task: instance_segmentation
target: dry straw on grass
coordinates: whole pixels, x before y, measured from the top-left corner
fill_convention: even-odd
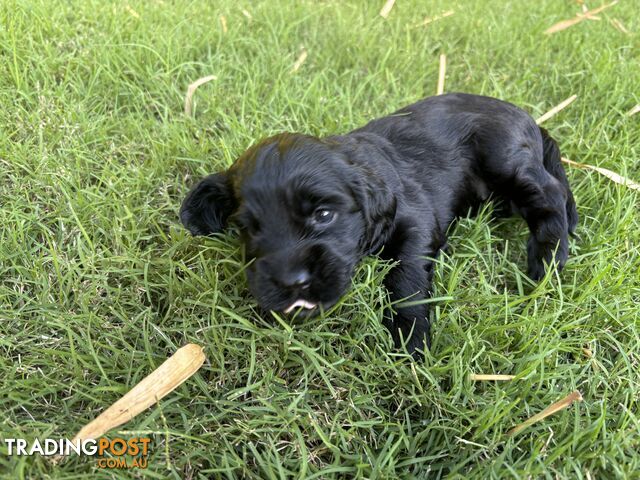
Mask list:
[[[640,191],[640,184],[633,181],[610,170],[604,168],[576,162],[563,157],[561,160],[565,163],[572,166],[583,169],[587,169],[595,171],[608,178],[614,182],[636,191]]]
[[[293,66],[291,70],[291,73],[295,73],[299,70],[306,60],[308,56],[308,52],[303,48],[301,52]]]
[[[509,381],[517,378],[513,375],[495,374],[471,374],[469,377],[471,381]]]
[[[601,12],[613,6],[619,2],[616,0],[608,4],[603,5],[593,10],[586,10],[586,8],[583,4],[583,12],[577,14],[575,18],[564,20],[555,24],[543,32],[548,35],[556,33],[571,27],[586,20],[600,20],[596,15]]]
[[[539,125],[545,121],[551,118],[568,106],[574,101],[576,100],[577,96],[575,94],[565,100],[548,111],[536,120],[536,123]]]
[[[629,30],[625,27],[619,19],[615,18],[611,19],[610,18],[610,22],[616,29],[625,34],[628,35],[630,34]]]
[[[440,95],[444,93],[444,87],[446,71],[446,55],[441,53],[439,63],[439,71],[437,87],[437,95]]]
[[[192,112],[193,102],[193,96],[196,90],[202,85],[218,78],[214,75],[208,75],[210,76],[203,77],[197,80],[189,85],[187,91],[185,98],[184,112],[187,116],[191,116]]]
[[[412,26],[411,28],[416,28],[426,26],[433,22],[450,16],[454,14],[454,10],[449,10],[437,15],[436,15],[432,17],[425,17],[425,19],[421,22],[417,24]]]
[[[640,104],[636,105],[630,110],[625,114],[628,116],[632,116],[640,112]]]
[[[586,164],[576,162],[563,157],[561,160],[565,163],[574,167],[592,170],[597,172],[615,182],[633,190],[640,191],[640,185],[627,178],[607,169]],[[571,96],[544,114],[535,121],[538,125],[551,118],[570,104],[577,98],[576,94]],[[640,104],[626,114],[628,115],[632,115],[640,111]]]
[[[139,19],[140,17],[139,13],[135,10],[129,5],[125,5],[125,9],[129,14],[135,18]]]
[[[507,434],[509,436],[513,436],[517,434],[532,425],[566,408],[575,402],[582,401],[582,396],[579,391],[575,391],[559,401],[554,403],[541,412],[531,417],[524,422],[511,429]]]
[[[379,15],[386,19],[389,15],[395,3],[395,0],[387,0],[385,4],[383,6],[379,13]]]

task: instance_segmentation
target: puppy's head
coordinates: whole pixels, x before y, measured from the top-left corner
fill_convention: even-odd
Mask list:
[[[395,198],[390,190],[368,165],[367,153],[352,142],[338,139],[324,140],[298,134],[282,134],[267,139],[252,147],[240,157],[228,171],[208,176],[194,187],[183,202],[180,212],[182,222],[195,236],[222,232],[229,219],[239,226],[249,264],[247,271],[249,288],[262,308],[285,313],[299,311],[303,315],[312,315],[335,304],[349,286],[354,268],[361,257],[379,245],[395,214]]]

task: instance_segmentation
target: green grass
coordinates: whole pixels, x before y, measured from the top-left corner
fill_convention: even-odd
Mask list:
[[[435,92],[439,54],[448,56],[446,90],[494,95],[517,104],[538,116],[575,92],[579,100],[545,124],[570,159],[603,166],[640,181],[640,117],[623,114],[640,101],[638,87],[639,49],[637,4],[625,0],[603,13],[601,21],[587,21],[549,37],[542,32],[552,24],[579,11],[576,1],[398,1],[386,22],[377,13],[384,2],[248,1],[187,2],[178,0],[45,2],[6,0],[0,9],[0,437],[39,438],[69,436],[126,392],[181,345],[192,341],[204,346],[208,360],[204,368],[169,397],[122,428],[152,433],[155,443],[147,471],[102,471],[91,458],[74,458],[57,467],[40,457],[9,457],[0,442],[0,474],[12,478],[77,478],[150,476],[156,478],[640,478],[640,220],[637,193],[586,170],[569,170],[581,218],[567,268],[535,285],[524,274],[526,232],[522,220],[494,221],[488,208],[477,218],[461,220],[451,233],[451,249],[437,267],[434,345],[424,362],[412,364],[394,350],[380,319],[388,298],[381,281],[389,266],[373,258],[363,263],[346,298],[323,318],[291,323],[259,318],[246,288],[237,237],[232,233],[214,239],[192,238],[179,225],[176,212],[187,189],[197,178],[226,167],[256,139],[288,129],[322,135],[342,132]],[[508,430],[574,390],[580,390],[585,400],[509,438]],[[188,83],[211,73],[219,78],[198,89],[193,119],[181,113]],[[470,382],[469,373],[514,374],[511,382]],[[453,8],[456,13],[425,28],[408,28],[424,18]],[[290,71],[303,46],[310,55],[298,72]],[[611,26],[610,18],[618,18],[632,34],[626,35]],[[218,16],[225,15],[229,30],[224,34]]]

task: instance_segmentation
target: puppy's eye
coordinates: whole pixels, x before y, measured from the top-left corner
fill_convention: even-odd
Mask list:
[[[336,215],[334,211],[328,209],[322,208],[318,208],[313,214],[312,218],[314,224],[321,225],[326,225],[330,223],[335,219]]]

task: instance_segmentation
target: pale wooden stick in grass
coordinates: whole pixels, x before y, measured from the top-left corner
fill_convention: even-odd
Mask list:
[[[576,100],[577,96],[575,94],[565,100],[548,111],[536,120],[536,123],[539,125],[545,121],[551,118],[568,106],[574,101]]]
[[[417,24],[412,26],[411,28],[416,28],[420,27],[425,26],[433,22],[450,16],[454,14],[454,10],[448,10],[450,11],[446,11],[441,14],[436,15],[432,17],[425,17],[425,19],[421,22]]]
[[[225,35],[228,32],[227,21],[225,16],[224,15],[220,15],[220,21],[222,30]]]
[[[188,86],[187,93],[185,97],[185,101],[184,112],[187,116],[191,116],[192,112],[193,100],[193,96],[196,90],[202,85],[218,78],[214,75],[209,75],[201,78],[192,83]]]
[[[601,12],[613,6],[619,2],[616,0],[608,4],[603,5],[595,9],[591,10],[587,10],[582,13],[580,13],[574,18],[562,21],[555,24],[543,32],[548,35],[564,30],[572,26],[582,22],[589,19],[597,19],[596,14]]]
[[[385,4],[383,6],[379,13],[379,15],[386,19],[390,13],[394,5],[395,1],[396,0],[387,0]]]
[[[566,408],[576,401],[582,401],[582,397],[579,391],[574,391],[563,399],[554,403],[541,412],[531,417],[521,424],[516,426],[507,433],[508,436],[513,436],[532,425],[557,412]]]
[[[437,87],[437,95],[440,95],[444,93],[444,87],[446,71],[446,55],[441,53],[439,63],[439,71]]]
[[[637,183],[610,170],[603,168],[590,165],[586,164],[579,163],[568,159],[562,156],[561,160],[565,163],[572,166],[579,168],[587,169],[595,171],[617,183],[631,189],[636,191],[640,191],[640,184]]]
[[[202,346],[194,344],[187,344],[179,349],[155,370],[136,385],[132,389],[95,419],[80,430],[75,436],[73,441],[89,439],[95,439],[103,435],[108,431],[127,422],[143,411],[157,402],[175,389],[194,374],[204,364],[205,358]]]
[[[517,378],[513,375],[493,374],[471,374],[469,377],[471,381],[509,381]]]
[[[294,73],[299,70],[306,60],[308,55],[308,52],[303,48],[299,56],[293,66],[290,73]]]

